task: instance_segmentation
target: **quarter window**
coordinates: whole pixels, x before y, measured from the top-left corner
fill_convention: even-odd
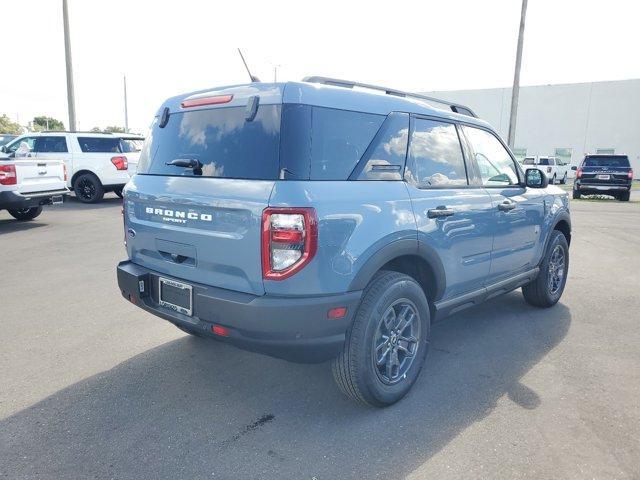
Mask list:
[[[515,185],[519,183],[519,179],[518,170],[514,161],[506,149],[502,144],[493,134],[481,129],[465,126],[464,131],[472,147],[481,178],[484,186],[502,186]]]
[[[454,124],[424,119],[415,119],[409,146],[409,152],[405,174],[406,180],[419,188],[464,186],[468,184],[466,170],[460,141]]]
[[[357,177],[360,180],[401,180],[406,155],[409,131],[409,115],[402,113],[391,113],[376,136],[372,144],[367,150],[364,160],[366,163]]]

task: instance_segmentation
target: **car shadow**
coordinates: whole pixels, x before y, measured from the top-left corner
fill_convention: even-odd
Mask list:
[[[113,193],[106,193],[103,199],[99,202],[91,204],[84,203],[77,199],[73,193],[71,193],[66,197],[65,202],[62,208],[69,210],[76,210],[99,209],[110,208],[114,206],[118,206],[122,204],[122,200]]]
[[[0,235],[7,233],[17,232],[30,230],[34,229],[48,225],[48,223],[40,221],[40,219],[29,221],[18,221],[12,217],[5,219],[0,219]]]
[[[428,362],[412,391],[400,403],[385,409],[366,408],[349,401],[335,388],[328,365],[299,365],[244,352],[224,344],[185,336],[133,357],[114,368],[73,385],[0,422],[0,477],[85,478],[342,478],[402,478],[418,468],[464,430],[490,413],[504,396],[526,411],[537,408],[544,400],[520,379],[566,336],[571,322],[570,310],[561,304],[545,311],[527,306],[517,291],[434,325]]]

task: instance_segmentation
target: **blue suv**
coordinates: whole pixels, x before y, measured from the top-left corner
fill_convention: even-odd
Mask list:
[[[374,406],[388,406],[404,396],[416,380],[428,354],[431,324],[450,314],[521,286],[527,303],[550,308],[560,299],[566,282],[571,235],[568,196],[534,167],[524,172],[495,131],[464,106],[386,88],[312,76],[301,82],[228,86],[169,98],[158,110],[142,152],[137,172],[124,190],[124,232],[128,259],[117,267],[119,288],[126,299],[193,335],[214,338],[252,351],[300,362],[330,361],[340,390],[357,401]]]

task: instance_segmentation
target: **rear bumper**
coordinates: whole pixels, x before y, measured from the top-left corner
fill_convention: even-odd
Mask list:
[[[595,193],[629,191],[631,188],[631,183],[623,184],[592,183],[581,181],[576,181],[574,184],[574,189],[583,193]]]
[[[187,282],[193,285],[193,316],[188,316],[158,304],[159,274],[129,261],[120,262],[117,268],[118,285],[125,298],[143,309],[175,324],[247,350],[253,351],[292,361],[304,363],[317,363],[333,358],[340,352],[345,340],[345,334],[359,303],[362,291],[350,292],[337,295],[310,297],[288,297],[258,296]],[[326,315],[330,308],[347,306],[347,314],[343,319],[329,320]],[[228,337],[214,335],[211,328],[215,325],[226,327],[229,331]],[[140,285],[144,286],[141,293]]]
[[[54,197],[60,197],[64,198],[69,192],[67,188],[53,191],[27,193],[23,194],[16,191],[8,191],[0,192],[0,209],[17,210],[51,204]]]

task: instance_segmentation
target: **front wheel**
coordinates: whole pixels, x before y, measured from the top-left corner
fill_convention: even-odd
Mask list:
[[[430,319],[428,302],[421,287],[413,278],[401,273],[389,271],[382,271],[376,274],[365,290],[354,320],[347,334],[343,351],[332,363],[334,379],[343,393],[359,403],[377,407],[388,406],[400,400],[409,391],[419,375],[427,354],[430,335]]]
[[[27,221],[32,220],[39,216],[42,212],[43,208],[40,206],[36,207],[33,207],[21,209],[13,210],[8,210],[11,216],[20,221]]]
[[[556,304],[560,298],[566,285],[569,263],[569,250],[567,240],[563,233],[555,229],[551,235],[545,256],[540,266],[540,270],[536,279],[521,288],[525,299],[530,305],[538,307],[547,308]]]
[[[100,201],[104,195],[104,189],[99,179],[94,175],[90,173],[84,173],[77,177],[74,183],[74,191],[77,198],[84,203],[95,203]]]
[[[555,173],[552,178],[552,181],[551,182],[553,185],[557,184],[557,176]]]
[[[563,178],[560,183],[562,184],[566,184],[567,182],[568,175],[567,172],[565,172]]]

